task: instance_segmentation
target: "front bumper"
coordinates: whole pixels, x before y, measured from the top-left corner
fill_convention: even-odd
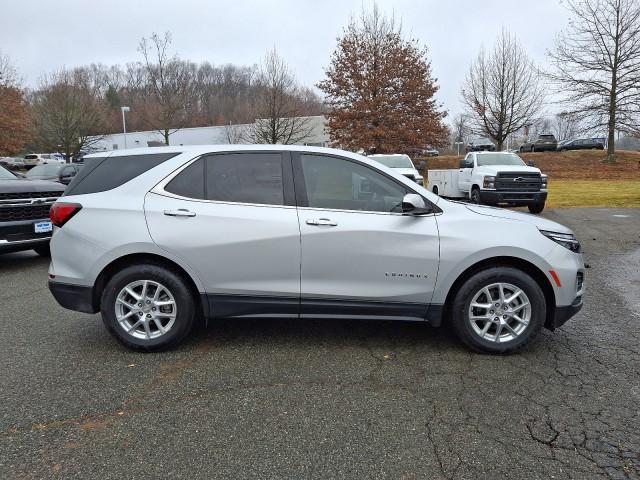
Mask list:
[[[93,291],[92,287],[67,284],[49,280],[48,285],[50,291],[58,303],[63,307],[67,309],[85,313],[97,313],[98,309],[93,300]]]
[[[582,295],[579,295],[570,306],[564,306],[556,307],[552,319],[548,319],[545,325],[548,328],[552,331],[561,326],[565,323],[582,309],[583,304]]]
[[[34,224],[43,221],[48,221],[48,218],[42,219],[13,221],[0,223],[0,253],[28,250],[46,244],[51,240],[52,232],[40,233],[35,233],[34,228]]]
[[[505,204],[510,205],[520,205],[541,204],[545,202],[548,194],[546,191],[532,192],[503,191],[497,190],[480,190],[480,201],[482,204],[491,205]]]

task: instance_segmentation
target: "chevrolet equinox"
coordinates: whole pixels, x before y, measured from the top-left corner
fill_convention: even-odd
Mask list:
[[[84,313],[100,313],[108,331],[126,346],[142,350],[159,350],[176,345],[188,334],[196,320],[244,317],[343,318],[423,321],[435,326],[449,322],[463,343],[474,350],[495,353],[513,352],[524,347],[545,327],[554,330],[582,307],[584,266],[579,243],[568,228],[540,217],[513,211],[443,200],[397,172],[361,155],[338,150],[299,146],[227,145],[163,147],[93,154],[49,213],[54,226],[48,287],[61,306]]]

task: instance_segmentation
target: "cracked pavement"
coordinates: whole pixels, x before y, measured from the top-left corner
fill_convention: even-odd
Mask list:
[[[640,209],[570,209],[544,212],[545,216],[572,227],[581,241],[588,265],[584,310],[554,333],[546,331],[523,353],[507,356],[487,356],[468,352],[448,331],[414,323],[338,321],[255,320],[211,322],[208,328],[196,330],[180,349],[159,354],[141,354],[126,350],[108,335],[99,318],[60,309],[46,288],[47,261],[27,252],[0,257],[0,365],[0,478],[389,478],[470,479],[487,478],[540,479],[640,478]]]

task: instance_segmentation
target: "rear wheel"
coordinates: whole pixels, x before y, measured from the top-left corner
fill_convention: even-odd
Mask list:
[[[435,195],[438,195],[438,188],[437,186],[433,186],[432,191]]]
[[[135,350],[156,351],[176,346],[190,331],[194,322],[196,309],[192,293],[182,277],[173,271],[157,265],[143,264],[128,267],[115,274],[108,282],[102,295],[101,310],[103,321],[110,333],[126,346]]]
[[[510,267],[494,267],[477,273],[466,280],[455,296],[452,306],[452,321],[454,329],[462,342],[473,350],[489,353],[508,353],[523,349],[540,331],[546,319],[546,300],[540,287],[526,272]]]

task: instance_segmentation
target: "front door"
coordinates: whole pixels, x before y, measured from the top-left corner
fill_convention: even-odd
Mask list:
[[[301,315],[309,317],[350,317],[424,319],[435,285],[439,259],[439,239],[434,215],[408,216],[401,213],[402,198],[410,189],[394,179],[365,164],[345,158],[315,154],[301,154],[294,157],[302,252],[301,259]]]
[[[293,201],[292,171],[288,154],[277,152],[243,152],[214,154],[197,159],[171,179],[152,190],[145,199],[145,211],[151,236],[157,245],[188,263],[204,283],[212,314],[217,317],[246,316],[258,315],[298,316],[300,277],[300,235],[296,208]]]
[[[460,166],[458,176],[458,186],[461,191],[470,193],[471,189],[471,181],[474,163],[474,153],[468,153],[464,160],[460,162]]]

